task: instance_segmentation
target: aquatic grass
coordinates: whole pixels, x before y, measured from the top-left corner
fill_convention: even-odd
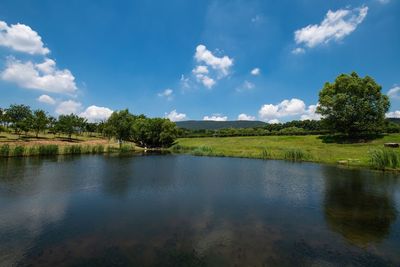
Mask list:
[[[205,146],[201,146],[193,149],[191,153],[196,156],[211,156],[215,155],[213,149],[211,147]]]
[[[55,155],[59,154],[59,146],[57,145],[40,145],[37,147],[37,154],[34,155],[42,155],[44,156]],[[36,153],[36,151],[34,150],[33,150],[31,151]]]
[[[100,154],[104,153],[105,150],[103,145],[94,145],[96,146],[92,146],[91,149],[91,153],[94,154]]]
[[[10,146],[7,144],[3,144],[0,148],[0,156],[3,157],[8,157],[10,153]]]
[[[122,145],[119,149],[119,152],[122,153],[126,153],[133,152],[135,150],[133,146],[131,145],[126,144]]]
[[[65,146],[63,151],[65,155],[66,154],[80,154],[82,153],[82,149],[81,145],[72,145],[70,146]]]
[[[17,147],[16,145],[13,149],[13,151],[12,155],[16,157],[20,157],[24,156],[25,148],[26,147],[22,146],[18,145]]]
[[[285,160],[296,161],[301,161],[306,160],[309,156],[307,153],[300,149],[288,149],[284,151],[284,158]]]
[[[395,149],[390,149],[386,148],[384,149],[376,150],[372,150],[370,153],[370,163],[373,168],[379,169],[383,170],[388,168],[392,169],[396,169],[400,168],[400,153]]]
[[[266,148],[263,148],[261,152],[261,158],[264,159],[270,159],[272,158],[272,154],[270,150]]]

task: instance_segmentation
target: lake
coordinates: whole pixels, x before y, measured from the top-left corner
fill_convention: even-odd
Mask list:
[[[400,266],[400,180],[398,174],[346,168],[308,163],[294,163],[283,161],[227,158],[196,157],[185,155],[112,156],[91,156],[44,158],[10,158],[0,160],[0,266]]]

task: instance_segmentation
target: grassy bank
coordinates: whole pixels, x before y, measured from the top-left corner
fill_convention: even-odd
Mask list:
[[[359,166],[380,169],[393,169],[400,170],[400,161],[396,161],[400,156],[400,149],[384,149],[384,143],[391,142],[400,143],[400,134],[390,134],[369,142],[344,144],[326,142],[322,137],[314,135],[302,136],[271,136],[249,137],[237,137],[185,138],[179,139],[177,143],[171,150],[177,152],[190,153],[196,155],[244,157],[249,158],[276,159],[280,159],[296,161],[306,161],[333,164],[343,164],[353,166]]]

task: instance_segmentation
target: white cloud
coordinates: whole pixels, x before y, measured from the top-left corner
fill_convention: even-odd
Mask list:
[[[0,20],[0,46],[4,46],[20,52],[24,52],[30,54],[35,54],[46,55],[51,51],[43,45],[42,39],[38,34],[38,33],[28,26],[23,24],[15,24],[8,26],[6,22]]]
[[[227,76],[229,73],[230,69],[233,65],[233,59],[229,58],[228,56],[218,57],[214,55],[211,51],[207,50],[206,46],[199,44],[196,48],[195,58],[198,63],[202,62],[214,69],[220,72],[221,77]]]
[[[395,86],[389,90],[387,94],[390,98],[400,98],[400,86]]]
[[[208,74],[209,72],[208,67],[203,65],[200,65],[198,66],[194,69],[191,71],[195,74]]]
[[[37,100],[38,101],[42,103],[43,103],[47,104],[52,105],[56,104],[56,101],[51,97],[47,95],[42,95],[38,97]]]
[[[246,80],[245,80],[242,85],[237,88],[236,91],[239,92],[248,91],[254,89],[255,85],[252,83]]]
[[[346,36],[351,34],[364,19],[366,16],[368,11],[368,7],[364,6],[363,7],[351,9],[341,9],[334,11],[329,10],[326,15],[323,21],[318,25],[309,25],[299,30],[295,31],[295,40],[297,44],[303,44],[308,47],[311,48],[323,43],[327,43],[333,40],[336,41],[342,40]]]
[[[321,115],[317,113],[316,112],[316,111],[318,104],[316,105],[312,105],[308,106],[307,111],[306,109],[305,114],[301,115],[300,120],[319,120],[321,119]]]
[[[56,114],[61,115],[67,115],[72,113],[76,114],[81,110],[82,106],[82,104],[78,102],[71,100],[67,100],[69,101],[64,101],[60,103],[57,107],[55,111]]]
[[[165,117],[169,119],[174,122],[178,121],[182,121],[187,119],[187,118],[186,114],[182,113],[178,113],[176,110],[172,110],[171,112],[167,114],[166,112]]]
[[[239,114],[237,119],[239,120],[252,121],[256,120],[255,116],[247,115],[243,113],[241,114]]]
[[[304,54],[305,53],[305,49],[303,48],[297,47],[299,48],[296,48],[292,50],[292,54],[298,55],[299,54]]]
[[[201,74],[197,74],[196,76],[197,80],[203,84],[203,85],[209,89],[211,89],[216,83],[214,79],[209,77],[209,76]]]
[[[55,61],[50,59],[46,58],[44,62],[39,64],[36,64],[30,61],[22,62],[12,57],[10,57],[7,62],[6,69],[0,73],[0,78],[5,81],[16,83],[20,87],[39,90],[56,93],[74,93],[77,89],[75,82],[75,78],[68,69],[60,70],[56,68]]]
[[[276,105],[270,104],[266,104],[261,107],[259,111],[259,116],[262,120],[266,121],[279,118],[281,117],[299,115],[305,113],[305,103],[301,100],[294,98],[290,100],[284,100],[280,103]]]
[[[378,0],[378,2],[382,4],[386,4],[390,2],[390,0]]]
[[[273,124],[277,124],[281,122],[277,119],[271,119],[273,120],[269,120],[268,123]]]
[[[208,121],[227,121],[228,117],[226,116],[222,116],[218,114],[215,114],[211,116],[205,116],[204,115],[203,120]]]
[[[395,110],[397,111],[394,111],[386,113],[386,117],[389,118],[400,118],[400,112],[399,110]]]
[[[180,80],[181,88],[185,90],[185,89],[189,89],[191,88],[190,83],[190,82],[189,78],[185,77],[182,73]]]
[[[257,76],[260,75],[261,72],[259,68],[255,68],[251,70],[251,75]]]
[[[172,100],[173,98],[173,90],[168,88],[163,91],[164,92],[158,93],[159,98],[160,97],[164,97],[168,100]]]
[[[103,121],[109,118],[113,112],[114,111],[106,107],[100,107],[93,105],[88,107],[85,111],[79,114],[79,116],[85,118],[90,122],[96,122]],[[81,106],[80,103],[75,103],[73,104],[70,103],[66,105],[70,107],[66,108],[65,107],[63,108],[67,111],[68,109],[69,108],[77,110],[76,111],[71,113],[75,113]],[[62,113],[65,114],[70,114],[71,112],[65,112],[67,113]]]

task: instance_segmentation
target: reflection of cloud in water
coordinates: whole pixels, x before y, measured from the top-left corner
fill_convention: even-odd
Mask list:
[[[21,170],[26,170],[24,174],[20,173],[15,181],[9,179],[5,180],[0,180],[1,186],[8,188],[9,195],[12,195],[13,201],[8,201],[7,196],[0,198],[0,211],[1,215],[0,220],[0,234],[8,241],[0,243],[0,262],[5,266],[11,266],[18,261],[31,246],[35,240],[49,224],[57,223],[64,215],[67,203],[67,197],[56,193],[51,193],[57,186],[58,181],[47,168],[40,165],[32,164],[32,165],[21,167]],[[30,186],[25,186],[27,182]]]

